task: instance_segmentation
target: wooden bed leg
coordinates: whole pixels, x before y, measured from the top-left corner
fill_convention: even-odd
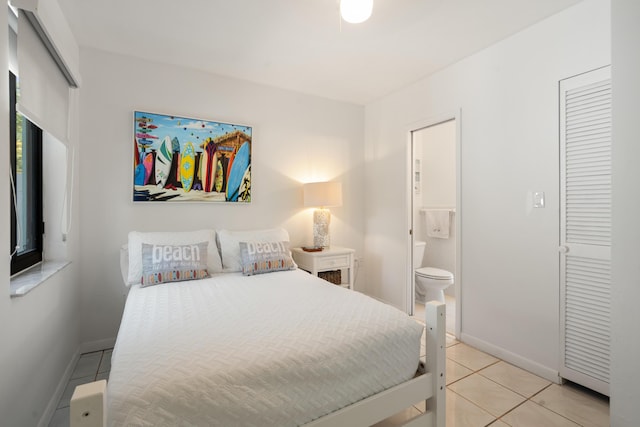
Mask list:
[[[70,404],[70,427],[102,427],[106,426],[106,379],[94,382],[77,386],[74,391]]]
[[[426,343],[426,371],[432,373],[433,377],[433,397],[427,400],[427,410],[435,414],[434,423],[435,427],[445,427],[446,399],[446,381],[445,374],[446,370],[445,366],[446,360],[446,304],[436,301],[430,301],[425,305]]]

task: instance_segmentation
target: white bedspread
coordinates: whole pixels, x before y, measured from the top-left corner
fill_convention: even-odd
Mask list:
[[[409,379],[414,375],[419,361],[421,327],[402,312],[356,292],[343,289],[297,270],[244,277],[238,274],[224,274],[205,280],[160,285],[144,288],[133,286],[129,294],[113,355],[108,388],[108,421],[111,426],[291,426],[300,425]]]

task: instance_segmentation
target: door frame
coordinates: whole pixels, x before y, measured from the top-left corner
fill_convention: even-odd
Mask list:
[[[454,216],[454,221],[456,229],[455,244],[455,279],[454,284],[456,300],[455,336],[459,337],[461,333],[462,319],[462,303],[463,299],[462,292],[463,287],[462,250],[462,199],[461,122],[461,109],[457,109],[420,120],[409,124],[406,128],[407,141],[406,148],[406,177],[407,223],[409,228],[406,237],[406,245],[410,259],[407,265],[407,281],[405,285],[405,310],[409,315],[413,315],[415,299],[414,267],[413,263],[414,237],[413,233],[414,225],[414,197],[413,180],[414,176],[413,141],[413,133],[422,129],[438,125],[455,119],[456,139],[455,143],[456,190],[456,212]]]

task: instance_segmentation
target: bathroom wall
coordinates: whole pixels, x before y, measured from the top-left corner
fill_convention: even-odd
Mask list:
[[[420,159],[420,184],[414,187],[414,227],[416,239],[427,241],[424,259],[421,265],[439,268],[455,272],[455,238],[456,234],[455,223],[455,214],[451,215],[450,235],[448,239],[435,238],[427,236],[426,217],[422,209],[437,208],[456,208],[456,122],[453,120],[430,127],[421,129],[413,134],[414,159]],[[450,286],[445,292],[449,295],[455,295],[455,286]]]
[[[406,286],[410,279],[406,266],[409,255],[407,209],[407,180],[407,134],[411,124],[454,111],[460,112],[461,158],[461,201],[458,214],[461,220],[461,272],[456,279],[461,285],[461,338],[471,344],[541,376],[555,380],[560,357],[559,338],[559,270],[558,247],[559,232],[558,93],[558,80],[611,63],[611,37],[610,2],[600,0],[585,0],[580,3],[410,86],[366,106],[365,131],[366,230],[364,243],[366,264],[365,280],[369,294],[402,308],[407,309]],[[546,192],[546,209],[531,209],[531,190]]]

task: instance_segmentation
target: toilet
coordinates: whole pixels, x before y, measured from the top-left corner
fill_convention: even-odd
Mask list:
[[[454,283],[454,275],[450,272],[446,270],[430,267],[420,267],[414,269],[415,275],[415,292],[416,302],[425,303],[433,300],[445,303],[444,294],[444,290],[449,286]],[[426,246],[426,241],[416,241],[414,248],[414,266],[421,266]]]

